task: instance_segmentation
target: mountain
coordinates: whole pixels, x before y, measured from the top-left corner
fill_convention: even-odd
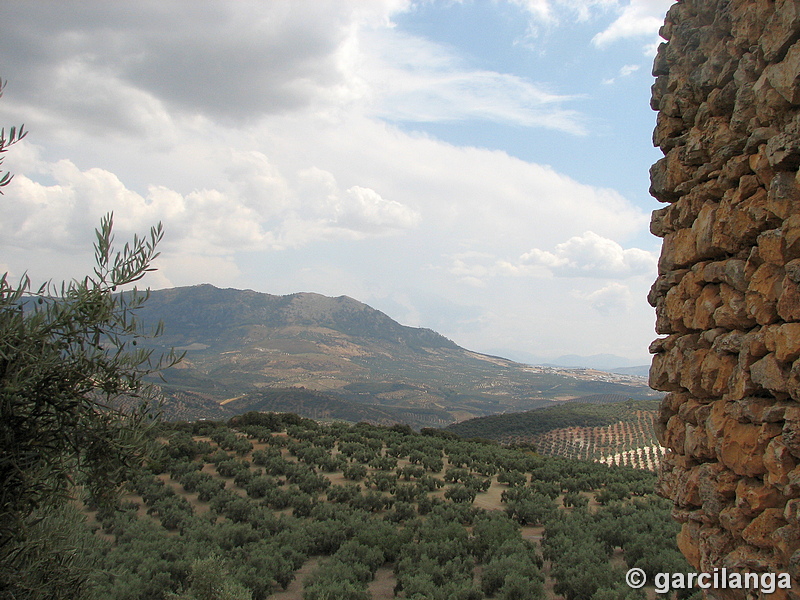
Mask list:
[[[625,367],[621,367],[610,369],[611,372],[624,375],[630,375],[642,377],[649,377],[650,365],[641,365],[639,366]]]
[[[159,383],[167,397],[166,416],[178,418],[218,418],[251,410],[287,410],[318,418],[409,423],[416,426],[436,426],[488,414],[523,410],[592,394],[618,394],[637,399],[658,397],[641,378],[596,372],[524,365],[506,359],[468,351],[433,330],[401,325],[383,313],[347,296],[332,298],[310,292],[278,296],[246,290],[218,289],[210,284],[154,291],[136,315],[145,326],[163,322],[165,334],[149,343],[157,352],[171,347],[187,352],[183,363],[163,373],[165,381]]]
[[[518,362],[526,364],[570,368],[588,368],[622,374],[641,376],[646,377],[649,371],[649,364],[643,364],[639,361],[611,354],[599,354],[588,356],[572,354],[560,356],[556,358],[548,358],[517,350],[503,349],[493,349],[491,353],[507,357]]]
[[[597,354],[589,356],[573,355],[563,355],[546,363],[558,366],[572,368],[592,368],[607,371],[617,371],[623,368],[639,367],[641,365],[637,361],[610,354]]]
[[[157,317],[169,325],[161,339],[162,344],[181,342],[191,350],[200,349],[199,345],[240,348],[242,344],[273,338],[274,331],[284,329],[285,336],[311,339],[335,336],[335,332],[346,336],[368,338],[376,341],[400,344],[413,348],[457,348],[456,344],[432,330],[408,327],[399,324],[383,313],[346,296],[332,298],[313,293],[299,293],[283,296],[275,296],[250,290],[220,289],[208,284],[154,291],[139,314],[144,321]],[[303,336],[286,328],[306,328]]]

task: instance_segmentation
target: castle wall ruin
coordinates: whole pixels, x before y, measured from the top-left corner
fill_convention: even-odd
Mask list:
[[[663,39],[653,66],[652,107],[659,112],[653,141],[665,154],[651,169],[651,194],[665,206],[653,212],[651,231],[663,239],[658,276],[648,299],[656,310],[656,331],[661,337],[652,343],[651,387],[667,392],[657,428],[660,441],[668,449],[659,483],[660,491],[674,502],[674,515],[682,524],[678,545],[696,569],[708,572],[718,569],[792,574],[794,589],[769,595],[774,600],[800,597],[800,173],[800,0],[684,0],[671,7],[661,32]],[[708,590],[707,597],[727,600],[747,597],[739,590]]]

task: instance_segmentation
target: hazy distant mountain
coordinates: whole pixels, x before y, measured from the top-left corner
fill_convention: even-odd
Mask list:
[[[600,370],[613,371],[622,368],[634,367],[641,366],[639,362],[622,357],[610,354],[597,354],[589,356],[571,355],[563,355],[547,363],[556,366],[575,368],[591,368]]]
[[[630,375],[642,377],[648,377],[650,368],[650,364],[646,365],[642,365],[630,367],[621,367],[617,368],[609,369],[611,372],[626,375]]]
[[[650,398],[657,395],[642,383],[611,375],[593,379],[574,372],[530,367],[509,360],[468,351],[433,330],[403,326],[379,311],[346,296],[332,298],[309,292],[283,296],[202,285],[154,291],[138,314],[142,323],[164,322],[164,335],[153,342],[156,348],[174,347],[187,352],[184,362],[164,373],[164,390],[173,400],[167,406],[167,416],[216,418],[249,410],[290,410],[299,405],[306,416],[387,422],[395,420],[428,427],[488,414],[529,409],[551,402],[595,394],[619,394],[634,398]],[[280,391],[295,388],[291,395]]]
[[[522,364],[535,365],[541,365],[550,362],[550,359],[528,352],[507,348],[498,348],[496,347],[485,350],[488,354],[505,357]]]
[[[627,374],[641,374],[642,362],[611,354],[599,354],[587,356],[573,354],[560,356],[556,358],[537,355],[522,351],[506,349],[492,349],[489,353],[507,357],[523,364],[551,366],[569,368],[588,368],[621,373],[626,369],[638,369],[636,373],[630,372]]]

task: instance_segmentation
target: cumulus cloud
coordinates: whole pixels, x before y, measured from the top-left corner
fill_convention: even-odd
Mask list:
[[[290,208],[292,191],[290,183],[264,153],[256,150],[244,150],[228,149],[221,158],[223,162],[221,170],[233,193],[249,208],[256,212],[261,219],[269,219]]]
[[[654,275],[657,259],[653,253],[636,248],[625,249],[615,241],[587,230],[582,236],[575,236],[563,243],[557,244],[552,252],[535,248],[525,253],[516,261],[499,258],[492,254],[474,251],[459,253],[451,256],[448,272],[463,283],[479,287],[486,286],[490,278],[505,277],[534,277],[538,279],[557,277],[567,278],[612,279],[622,280],[643,275]],[[611,292],[604,292],[595,296],[586,296],[593,303],[599,303]],[[620,286],[610,285],[607,289],[620,291]]]
[[[419,224],[421,217],[418,211],[397,201],[384,199],[375,189],[356,185],[342,191],[333,173],[313,167],[301,171],[298,176],[297,203],[291,212],[292,218],[287,220],[283,237],[291,244],[306,243],[315,239],[362,239],[366,237],[387,235],[414,228]]]
[[[350,71],[349,51],[360,24],[385,23],[390,15],[406,6],[406,0],[347,1],[343,2],[279,0],[267,2],[168,2],[144,0],[132,12],[126,4],[92,0],[76,3],[54,3],[34,1],[5,6],[4,19],[15,24],[0,38],[0,53],[16,58],[7,67],[3,77],[22,82],[16,89],[20,101],[43,104],[45,108],[89,126],[134,127],[137,120],[156,121],[165,106],[176,112],[207,115],[238,122],[318,104],[343,102],[361,93]],[[75,110],[95,105],[91,114]],[[83,102],[71,102],[72,95]]]
[[[578,296],[587,301],[593,309],[605,317],[612,317],[629,312],[633,304],[633,295],[629,287],[617,282],[613,282],[608,285],[587,294],[578,294]]]
[[[43,246],[69,251],[83,251],[88,230],[112,207],[120,235],[137,232],[160,220],[170,225],[172,240],[179,241],[185,252],[193,253],[225,254],[237,249],[245,249],[263,246],[268,234],[259,227],[259,220],[253,211],[216,190],[197,190],[185,195],[161,186],[151,186],[145,196],[130,190],[111,172],[98,168],[81,171],[71,161],[64,159],[52,165],[50,171],[55,183],[50,185],[37,182],[19,174],[13,182],[15,202],[0,206],[5,241],[20,247],[33,248]]]
[[[80,169],[66,158],[52,164],[39,160],[34,171],[46,174],[54,183],[39,183],[20,173],[12,182],[15,202],[0,204],[0,220],[4,242],[20,248],[52,247],[68,252],[83,251],[87,234],[106,212],[113,208],[118,232],[122,236],[140,231],[159,221],[169,230],[168,245],[186,256],[229,256],[238,251],[267,250],[301,246],[310,242],[338,239],[359,239],[387,235],[417,226],[420,216],[417,212],[398,202],[384,199],[373,189],[357,185],[342,191],[331,174],[319,171],[313,175],[325,183],[312,195],[302,176],[290,182],[261,153],[232,151],[222,171],[229,177],[221,179],[219,189],[198,189],[184,194],[164,186],[151,185],[143,195],[130,189],[113,173],[101,168]]]
[[[399,122],[482,121],[582,134],[587,124],[570,108],[575,96],[558,93],[528,77],[476,67],[443,47],[391,29],[390,19],[407,5],[403,0],[290,0],[199,3],[145,0],[132,12],[123,4],[103,2],[55,3],[34,0],[4,5],[5,34],[0,41],[11,83],[0,105],[0,123],[26,123],[41,152],[28,145],[17,146],[3,165],[18,174],[0,206],[1,258],[10,271],[48,272],[52,277],[79,275],[91,267],[91,233],[102,215],[113,209],[119,241],[162,220],[167,231],[153,286],[209,282],[285,294],[304,289],[370,301],[370,289],[380,298],[406,298],[403,310],[422,324],[455,334],[454,314],[463,310],[475,336],[458,342],[476,342],[489,334],[567,344],[562,327],[550,339],[531,317],[553,323],[563,316],[565,301],[575,314],[592,302],[600,309],[626,294],[613,286],[592,291],[598,277],[622,279],[642,274],[652,258],[616,243],[646,230],[647,212],[617,191],[579,182],[551,167],[516,158],[505,152],[451,144],[394,125]],[[528,1],[529,10],[555,23],[566,14],[590,19],[618,3],[567,2]],[[638,340],[628,318],[617,338]],[[480,307],[490,307],[498,321],[479,321]],[[437,309],[426,309],[422,298],[436,297]],[[537,247],[519,258],[535,239]],[[575,286],[584,296],[569,296]]]
[[[615,241],[601,236],[591,231],[587,231],[581,236],[576,236],[563,243],[558,244],[552,252],[535,248],[519,257],[523,265],[542,268],[558,276],[574,276],[612,278],[625,277],[653,272],[658,259],[650,252],[636,248],[625,249]]]
[[[451,262],[447,272],[456,277],[461,283],[466,284],[472,287],[486,287],[488,278],[497,274],[498,272],[496,261],[493,255],[481,252],[471,251],[457,254],[450,257]]]
[[[358,186],[353,186],[345,191],[336,207],[336,222],[357,231],[374,232],[390,231],[396,229],[409,229],[415,227],[420,222],[420,214],[398,202],[382,198],[378,193],[371,189]]]

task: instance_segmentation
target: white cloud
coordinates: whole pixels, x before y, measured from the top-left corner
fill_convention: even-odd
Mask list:
[[[345,191],[336,206],[336,222],[357,231],[389,231],[397,229],[408,229],[418,226],[420,219],[420,214],[396,201],[385,200],[378,193],[371,189],[358,186],[353,186]]]
[[[131,190],[112,172],[99,168],[80,170],[70,159],[49,163],[39,159],[32,170],[53,179],[53,184],[39,183],[22,174],[17,175],[9,188],[15,201],[0,204],[0,228],[5,243],[21,248],[51,247],[68,253],[85,251],[87,235],[105,213],[113,210],[120,238],[144,230],[161,220],[169,234],[166,242],[173,252],[186,256],[230,256],[239,251],[271,250],[334,239],[361,239],[389,234],[418,226],[420,214],[398,202],[384,199],[373,189],[357,185],[341,191],[331,174],[316,170],[313,176],[325,182],[315,190],[307,186],[308,173],[302,173],[293,181],[288,181],[262,153],[230,150],[219,154],[229,158],[220,171],[228,176],[219,180],[219,189],[196,189],[184,194],[164,186],[150,185],[144,195]]]
[[[621,6],[621,13],[617,19],[603,31],[593,37],[592,42],[596,47],[603,48],[622,39],[645,37],[656,37],[659,29],[663,23],[666,12],[674,0],[630,0],[629,4]]]
[[[629,312],[634,304],[633,299],[633,295],[629,287],[617,282],[613,282],[608,285],[592,292],[584,294],[575,294],[580,298],[586,300],[594,310],[606,317],[620,316]]]
[[[177,120],[201,116],[237,125],[251,124],[265,116],[306,110],[331,116],[366,102],[372,115],[393,120],[420,121],[451,121],[477,119],[585,133],[578,113],[561,106],[571,99],[516,75],[467,67],[446,47],[387,27],[393,14],[408,8],[407,0],[324,2],[296,2],[276,0],[269,2],[213,2],[198,4],[142,2],[133,17],[122,5],[87,2],[55,5],[45,20],[34,2],[27,11],[22,5],[14,7],[16,21],[36,35],[0,38],[0,52],[19,57],[3,77],[21,80],[16,99],[27,114],[36,109],[57,129],[70,125],[97,134],[112,132],[172,136]]]
[[[458,278],[461,283],[474,287],[486,287],[488,278],[496,275],[497,271],[493,255],[481,252],[469,251],[471,252],[459,253],[450,257],[451,262],[447,272]]]
[[[581,236],[574,236],[566,242],[557,244],[553,252],[535,248],[525,253],[516,261],[501,259],[492,254],[474,251],[461,253],[451,256],[448,272],[462,282],[474,286],[486,286],[490,279],[510,277],[521,278],[549,279],[555,277],[567,278],[612,279],[624,280],[645,275],[654,277],[658,258],[653,253],[636,248],[623,249],[619,243],[588,231]],[[588,298],[593,304],[608,296],[611,292],[604,292],[595,296],[586,293],[581,297]],[[609,285],[608,290],[620,290],[618,285]]]
[[[427,122],[449,122],[469,120],[482,120],[528,127],[542,127],[577,134],[586,134],[581,115],[576,111],[563,108],[563,104],[575,98],[552,92],[545,86],[512,74],[471,68],[462,64],[461,60],[445,47],[417,37],[393,31],[381,31],[379,35],[365,35],[364,45],[369,48],[358,74],[372,88],[370,114],[392,121]]]
[[[367,237],[389,235],[414,228],[419,225],[421,217],[419,212],[397,201],[385,199],[373,189],[356,185],[342,191],[333,173],[313,167],[298,172],[297,201],[285,219],[281,239],[289,245],[300,245],[314,241],[340,239],[363,239]]]
[[[528,11],[537,22],[548,23],[552,23],[555,19],[550,0],[512,0],[512,2],[523,7],[527,11]]]
[[[287,0],[225,2],[141,1],[133,12],[123,3],[89,0],[77,3],[44,3],[32,1],[7,7],[4,18],[15,23],[14,32],[0,38],[0,53],[15,58],[2,75],[22,84],[16,89],[19,102],[43,107],[82,126],[129,129],[141,121],[151,125],[167,110],[188,115],[200,114],[243,124],[265,114],[276,114],[315,105],[341,104],[362,93],[352,76],[349,52],[361,26],[386,24],[390,16],[408,5],[406,0],[297,1]]]
[[[98,168],[81,171],[71,161],[64,159],[50,166],[50,173],[56,183],[52,185],[39,183],[19,174],[12,183],[15,202],[1,205],[4,240],[19,247],[32,248],[43,246],[74,252],[85,250],[87,235],[105,213],[113,209],[119,236],[141,231],[160,220],[171,229],[171,240],[180,242],[183,251],[189,253],[228,254],[235,250],[262,246],[266,235],[259,227],[257,217],[251,210],[216,190],[197,190],[185,195],[161,186],[152,186],[144,196],[130,190],[111,172]]]
[[[521,264],[536,267],[541,267],[558,276],[575,276],[609,278],[616,278],[653,273],[658,259],[650,252],[636,248],[623,249],[621,245],[613,240],[601,236],[591,231],[587,231],[581,236],[576,236],[563,243],[558,244],[553,252],[534,248],[520,257]]]
[[[0,43],[14,76],[0,105],[0,123],[26,123],[35,143],[16,147],[4,165],[19,174],[0,203],[0,253],[9,270],[64,278],[91,270],[91,235],[102,214],[114,210],[120,242],[162,220],[167,234],[151,285],[183,285],[204,282],[283,294],[303,290],[395,302],[407,316],[477,349],[492,335],[518,344],[580,345],[589,326],[633,348],[647,345],[652,311],[637,287],[653,257],[612,240],[629,240],[647,230],[647,209],[610,188],[578,182],[555,168],[519,159],[504,152],[450,144],[391,125],[391,121],[488,122],[581,133],[585,122],[569,108],[576,96],[554,91],[528,77],[465,62],[453,51],[386,27],[403,2],[326,0],[192,3],[142,2],[134,13],[111,2],[56,3],[51,14],[35,1],[4,6],[8,34]],[[586,301],[602,306],[625,293],[592,289],[600,284],[595,276],[628,284],[641,305],[625,322],[592,320],[549,330],[565,313],[593,315]],[[541,2],[529,3],[544,18],[591,18],[614,7],[594,2]],[[530,144],[541,143],[534,130]]]
[[[619,72],[618,77],[627,77],[640,69],[640,65],[624,65]],[[612,85],[617,82],[617,78],[608,78],[610,79],[605,79],[601,82],[605,85]]]
[[[239,150],[231,148],[220,160],[225,161],[221,166],[221,170],[231,187],[232,192],[248,207],[258,214],[260,219],[266,220],[279,214],[290,207],[292,201],[290,183],[264,153],[256,150]]]
[[[538,23],[552,26],[560,24],[565,18],[576,19],[580,21],[587,21],[592,17],[593,13],[602,12],[615,8],[620,0],[512,0],[512,2],[520,6],[530,14],[533,21],[534,29]]]
[[[620,70],[619,75],[622,77],[626,77],[637,71],[641,68],[641,65],[628,64],[623,66]]]
[[[669,7],[676,0],[513,0],[515,4],[522,6],[531,16],[530,33],[532,37],[536,37],[540,26],[551,29],[562,24],[568,20],[575,19],[586,22],[611,13],[617,15],[615,20],[592,38],[592,42],[596,47],[603,48],[622,39],[646,37],[655,37]],[[650,55],[652,44],[648,44],[645,49]]]

